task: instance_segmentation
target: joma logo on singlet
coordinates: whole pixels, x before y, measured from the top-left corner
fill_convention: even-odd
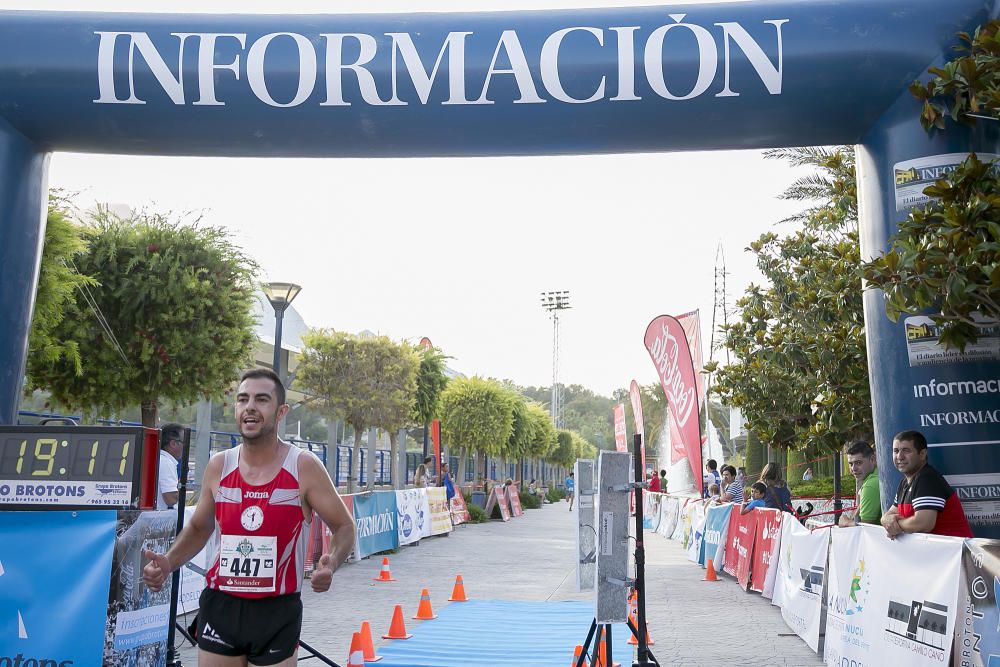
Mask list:
[[[269,492],[264,492],[248,491],[243,495],[247,498],[254,499],[267,499],[269,496]]]

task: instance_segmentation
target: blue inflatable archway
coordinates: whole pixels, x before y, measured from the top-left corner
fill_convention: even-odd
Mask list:
[[[918,103],[906,92],[909,83],[949,56],[956,31],[969,30],[997,13],[995,0],[763,0],[747,3],[620,9],[462,14],[319,16],[231,16],[0,12],[0,423],[15,422],[43,236],[48,155],[56,150],[168,155],[357,157],[564,154],[734,149],[858,143],[863,252],[880,253],[909,207],[921,201],[922,184],[973,150],[989,155],[1000,153],[996,123],[929,135],[920,128]],[[1000,536],[1000,352],[988,349],[978,357],[945,355],[929,341],[925,318],[891,323],[884,315],[881,293],[869,289],[865,300],[875,424],[884,499],[899,481],[888,451],[893,433],[910,427],[923,430],[932,444],[931,458],[958,489],[978,535]]]

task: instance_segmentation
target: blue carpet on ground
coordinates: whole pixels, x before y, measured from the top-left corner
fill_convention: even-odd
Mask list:
[[[407,621],[407,630],[414,635],[411,639],[391,641],[375,650],[384,659],[374,664],[383,667],[565,667],[571,663],[574,646],[584,643],[593,618],[593,603],[577,601],[547,602],[524,602],[493,600],[471,600],[464,603],[453,603],[439,610],[439,618],[428,621]],[[614,662],[631,665],[632,647],[627,644],[628,634],[627,625],[615,624],[612,633]]]

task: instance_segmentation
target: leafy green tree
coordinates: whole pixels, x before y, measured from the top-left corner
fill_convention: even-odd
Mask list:
[[[979,338],[978,317],[1000,319],[1000,176],[995,165],[984,164],[974,155],[923,192],[934,198],[928,205],[912,209],[891,241],[889,251],[864,266],[866,280],[884,291],[887,315],[895,322],[901,314],[932,310],[939,340],[945,347],[962,349]],[[928,70],[935,76],[926,83],[914,82],[910,90],[923,104],[921,122],[927,131],[949,130],[949,120],[973,127],[981,118],[993,122],[1000,120],[1000,21],[993,20],[975,30],[974,35],[959,33],[958,56],[941,67]]]
[[[883,289],[887,314],[894,322],[903,314],[931,309],[936,313],[930,317],[939,327],[939,341],[948,348],[962,348],[978,339],[977,316],[1000,320],[1000,183],[994,166],[972,155],[952,172],[923,191],[934,199],[925,206],[913,209],[899,227],[888,252],[865,265],[865,276],[871,285]]]
[[[395,343],[385,336],[358,336],[326,329],[309,331],[302,338],[304,347],[297,371],[296,384],[317,398],[320,409],[330,418],[342,417],[354,430],[351,470],[348,479],[348,492],[355,490],[360,468],[360,449],[362,436],[370,426],[381,426],[389,431],[391,438],[411,417],[414,407],[419,359],[411,348]],[[367,455],[367,475],[369,488],[374,482],[375,441],[370,439]]]
[[[449,442],[460,447],[462,460],[472,451],[477,456],[477,475],[482,469],[486,456],[498,456],[503,453],[509,441],[514,426],[513,401],[509,391],[496,381],[477,377],[455,379],[449,382],[441,396],[441,412],[442,434]]]
[[[78,342],[54,334],[65,318],[69,307],[74,303],[78,289],[97,286],[93,278],[80,274],[75,265],[77,257],[86,251],[86,241],[79,225],[72,222],[67,214],[66,201],[50,194],[49,200],[43,254],[41,263],[30,336],[26,394],[38,388],[31,373],[40,368],[47,368],[61,362],[74,371],[77,376],[82,375],[83,371]]]
[[[102,206],[83,229],[89,241],[86,251],[76,256],[75,264],[81,274],[93,277],[99,285],[80,289],[65,309],[65,317],[50,331],[53,338],[78,349],[82,373],[74,358],[64,356],[52,363],[33,363],[29,373],[37,386],[49,389],[54,399],[65,406],[107,414],[139,403],[144,426],[155,427],[160,400],[183,404],[222,393],[251,361],[255,340],[253,312],[256,264],[231,242],[225,229],[193,224],[182,224],[158,213],[138,212],[122,218]],[[101,334],[93,335],[99,321]]]
[[[717,370],[714,389],[727,404],[742,408],[749,429],[761,442],[776,448],[799,448],[811,444],[834,451],[848,440],[871,433],[872,428],[863,317],[860,259],[857,225],[857,202],[853,150],[812,148],[770,151],[768,157],[790,160],[794,165],[817,167],[820,171],[795,182],[783,196],[796,200],[817,200],[821,202],[791,220],[801,227],[784,237],[769,232],[750,245],[768,286],[751,285],[738,303],[739,317],[724,330],[724,345],[735,354],[737,361]],[[709,364],[705,370],[715,372],[718,364]],[[748,473],[751,461],[757,454],[748,453]]]
[[[532,436],[524,454],[533,462],[530,477],[537,479],[541,477],[539,462],[547,459],[556,446],[556,430],[549,413],[544,407],[533,401],[528,401],[526,405],[527,417],[532,423]]]
[[[430,422],[438,416],[441,394],[449,381],[445,371],[445,361],[448,357],[443,354],[437,347],[419,349],[420,361],[417,379],[417,388],[412,421],[423,426],[425,443]]]

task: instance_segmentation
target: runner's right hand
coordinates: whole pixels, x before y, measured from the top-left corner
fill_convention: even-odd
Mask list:
[[[142,573],[143,579],[148,588],[154,593],[160,591],[167,577],[172,571],[169,561],[165,555],[156,553],[150,550],[145,550],[144,555],[149,561],[145,566]]]

